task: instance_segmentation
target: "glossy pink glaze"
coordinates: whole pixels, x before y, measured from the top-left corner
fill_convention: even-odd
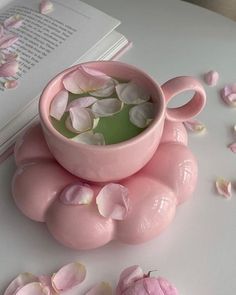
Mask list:
[[[176,205],[190,197],[196,183],[197,175],[197,164],[190,150],[186,147],[187,135],[183,124],[165,121],[164,129],[161,144],[148,164],[136,174],[120,182],[128,188],[130,193],[130,207],[126,220],[118,221],[102,217],[99,213],[94,199],[90,205],[65,205],[59,201],[60,192],[68,185],[82,180],[65,171],[53,158],[50,152],[41,154],[40,149],[45,151],[47,146],[39,127],[30,129],[21,141],[21,153],[16,148],[15,158],[19,165],[14,177],[12,185],[13,195],[17,206],[25,215],[34,220],[45,222],[50,232],[58,241],[66,246],[76,249],[89,249],[102,246],[114,239],[130,244],[142,243],[155,237],[168,226],[175,216]],[[42,139],[38,143],[38,147],[32,155],[32,162],[28,155],[35,139],[32,135],[34,129],[38,130],[38,136]],[[103,185],[90,183],[96,197],[99,190]],[[182,177],[187,174],[187,178]]]
[[[130,65],[115,61],[101,61],[83,64],[89,67],[99,70],[110,76],[126,80],[132,80],[149,90],[156,109],[156,115],[149,127],[137,136],[129,140],[117,144],[102,146],[94,146],[77,143],[68,139],[59,133],[52,125],[50,121],[49,114],[50,103],[57,92],[63,88],[62,80],[66,74],[77,69],[79,65],[66,70],[54,78],[46,87],[41,96],[40,101],[39,109],[41,121],[46,141],[52,153],[56,159],[66,170],[79,177],[92,181],[100,182],[115,181],[126,178],[140,170],[151,158],[154,154],[159,144],[162,134],[166,110],[166,102],[173,98],[175,94],[187,90],[194,90],[196,95],[184,106],[169,110],[167,108],[167,114],[169,119],[175,121],[182,121],[190,118],[199,113],[205,104],[205,93],[200,83],[193,78],[189,77],[177,77],[167,82],[163,85],[163,89],[149,76],[144,72]]]

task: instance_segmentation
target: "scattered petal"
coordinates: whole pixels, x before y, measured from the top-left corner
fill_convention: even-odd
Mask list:
[[[70,115],[71,125],[74,131],[79,132],[84,132],[92,129],[93,127],[93,119],[94,119],[90,112],[85,108],[81,108],[73,107],[69,109]],[[68,126],[66,127],[69,127],[69,124],[67,124]]]
[[[150,99],[150,95],[146,90],[144,87],[142,87],[131,81],[132,82],[126,83],[121,83],[115,86],[116,90],[119,99],[125,103],[128,104],[138,104],[143,103],[149,100]]]
[[[50,295],[50,291],[48,287],[44,286],[39,282],[33,282],[26,285],[20,289],[19,290],[16,294],[17,295]]]
[[[222,100],[227,104],[230,106],[235,107],[236,105],[236,83],[232,83],[234,84],[230,84],[226,85],[222,88],[220,92]]]
[[[12,89],[17,87],[18,85],[18,81],[16,80],[8,80],[3,83],[4,88],[8,89]]]
[[[84,108],[88,107],[95,103],[98,100],[94,97],[90,96],[85,96],[87,97],[82,97],[75,99],[68,104],[67,109],[68,110],[73,107]]]
[[[0,77],[11,77],[15,75],[18,71],[19,67],[19,63],[16,61],[9,61],[11,62],[7,62],[1,65],[0,66]]]
[[[104,98],[106,99],[99,100],[92,105],[91,109],[95,116],[100,117],[106,117],[111,116],[119,112],[120,112],[123,107],[123,103],[119,100],[115,98]]]
[[[63,115],[66,110],[66,108],[68,100],[69,95],[68,91],[64,90],[59,91],[54,97],[51,103],[50,108],[50,116],[54,117],[55,119],[59,120],[61,119]]]
[[[129,116],[131,123],[140,128],[144,128],[148,126],[151,122],[155,115],[154,107],[153,103],[149,102],[144,102],[146,103],[139,104],[131,108],[129,112]]]
[[[143,270],[142,270],[140,266],[136,265],[134,265],[123,270],[121,274],[120,273],[120,277],[117,288],[122,292],[131,286],[138,280],[143,278],[144,276]]]
[[[87,205],[91,203],[94,195],[94,193],[91,187],[87,184],[78,182],[78,183],[73,184],[66,186],[66,187],[62,192],[59,197],[60,200],[63,204],[68,205]]]
[[[183,122],[183,123],[187,130],[192,131],[190,132],[195,132],[199,133],[205,131],[206,129],[205,125],[199,121],[194,119],[190,119],[190,120]]]
[[[110,77],[99,71],[88,68],[84,66],[79,66],[78,69],[68,74],[64,77],[63,82],[65,89],[66,89],[72,93],[77,94],[85,93],[88,92],[92,92],[104,87],[106,85],[107,81],[111,79]]]
[[[116,220],[124,220],[126,217],[128,213],[129,203],[129,196],[128,198],[129,193],[127,188],[119,184],[113,183],[109,183],[102,188],[98,194],[96,200],[99,212],[103,217],[110,218]]]
[[[4,56],[5,62],[16,61],[18,60],[18,54],[16,53],[5,53]]]
[[[26,285],[33,282],[38,282],[38,278],[32,274],[28,273],[21,273],[23,274],[19,274],[10,284],[7,288],[4,293],[4,295],[15,295],[19,289],[20,289]]]
[[[43,286],[48,288],[50,292],[49,294],[51,295],[55,295],[57,294],[54,289],[52,285],[52,280],[51,276],[43,275],[42,275],[38,277],[39,281]]]
[[[15,35],[11,34],[7,35],[5,35],[0,38],[0,49],[5,49],[9,47],[18,41],[19,37]]]
[[[112,288],[109,283],[104,282],[100,282],[102,283],[96,285],[89,290],[89,291],[84,294],[86,295],[112,295]]]
[[[52,280],[52,284],[55,291],[59,292],[63,292],[68,290],[76,286],[82,282],[85,279],[86,275],[86,271],[85,266],[79,263],[80,262],[74,262],[76,263],[71,263],[64,266],[56,273],[53,275]]]
[[[216,182],[216,188],[218,193],[226,198],[231,198],[231,182],[227,180],[222,178],[218,178]]]
[[[166,278],[159,277],[158,279],[159,283],[164,295],[179,295],[179,293],[175,286],[173,286],[170,282],[165,279]]]
[[[205,83],[210,86],[214,86],[218,83],[219,77],[219,73],[215,71],[210,71],[206,73],[205,72],[204,79]]]
[[[6,19],[3,23],[4,27],[7,29],[15,28],[19,28],[22,24],[23,22],[23,18],[19,15],[18,14],[13,16],[12,16]]]
[[[108,97],[112,95],[114,93],[115,89],[115,85],[119,84],[118,83],[117,81],[113,79],[109,79],[102,88],[99,89],[95,91],[89,93],[91,94],[91,95],[99,97]]]
[[[233,143],[232,142],[229,146],[228,144],[228,148],[230,148],[230,150],[234,153],[236,153],[236,142]]]
[[[105,145],[105,140],[103,134],[99,133],[93,133],[92,131],[88,131],[80,134],[72,138],[73,141],[84,144],[99,145]]]
[[[40,13],[43,14],[47,14],[52,12],[54,8],[53,3],[51,1],[47,0],[41,0],[39,7]]]

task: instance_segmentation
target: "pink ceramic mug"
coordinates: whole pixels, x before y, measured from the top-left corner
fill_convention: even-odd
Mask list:
[[[151,124],[142,132],[138,135],[128,140],[115,144],[102,146],[77,143],[61,135],[53,126],[50,121],[49,112],[51,102],[57,92],[63,89],[62,79],[69,73],[77,69],[80,65],[76,65],[64,71],[51,80],[44,90],[41,96],[39,106],[39,111],[42,125],[46,141],[52,153],[58,162],[67,170],[78,177],[91,181],[99,182],[116,181],[127,177],[133,174],[139,170],[151,159],[159,144],[162,134],[165,117],[166,118],[173,121],[184,121],[189,119],[198,114],[204,106],[206,101],[205,92],[200,83],[192,77],[177,77],[168,81],[160,87],[149,75],[133,66],[123,63],[115,61],[97,61],[83,64],[93,69],[101,71],[109,76],[124,80],[130,81],[131,80],[149,90],[156,109],[156,114]],[[176,95],[187,90],[192,90],[195,92],[193,97],[185,105],[175,108],[168,108],[167,103]]]

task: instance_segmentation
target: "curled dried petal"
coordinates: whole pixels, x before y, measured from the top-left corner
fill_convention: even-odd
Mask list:
[[[93,133],[92,131],[88,131],[80,134],[72,138],[73,141],[84,144],[99,145],[105,145],[105,139],[103,135],[104,134],[98,133]]]
[[[206,73],[205,73],[204,77],[204,81],[205,81],[207,85],[211,86],[215,86],[218,82],[219,78],[219,73],[215,71],[210,71]]]
[[[17,87],[18,85],[18,81],[16,80],[8,80],[3,83],[4,88],[8,89],[12,89]]]
[[[112,295],[112,288],[109,283],[104,282],[100,282],[102,283],[96,285],[89,290],[89,291],[84,294],[86,295]]]
[[[149,100],[150,99],[150,95],[146,89],[145,88],[138,85],[132,81],[128,83],[121,83],[115,86],[116,90],[119,99],[125,103],[128,104],[138,104],[143,103]]]
[[[230,84],[226,85],[222,88],[220,92],[222,100],[228,105],[234,107],[236,106],[236,83],[232,83],[234,84]]]
[[[85,96],[87,97],[82,97],[75,99],[68,104],[67,109],[68,110],[73,107],[84,108],[86,108],[90,106],[96,102],[98,100],[94,97],[90,96]]]
[[[66,108],[68,100],[69,95],[68,91],[64,90],[59,91],[54,97],[51,103],[50,108],[50,116],[54,117],[55,119],[59,120],[61,119],[63,115],[66,110]]]
[[[54,8],[53,3],[51,1],[47,0],[41,0],[39,7],[40,13],[43,14],[47,14],[52,12]]]
[[[228,144],[228,148],[230,148],[230,150],[234,153],[236,153],[236,142],[233,143],[232,142],[229,146]]]
[[[11,62],[7,62],[1,65],[0,66],[0,77],[10,77],[15,76],[15,75],[18,71],[19,67],[19,63],[16,61],[9,61]]]
[[[116,220],[122,220],[126,218],[128,213],[129,205],[129,192],[127,188],[119,184],[113,183],[109,183],[102,188],[98,194],[96,200],[99,212],[103,217],[110,218]]]
[[[129,118],[131,122],[131,123],[140,128],[144,128],[148,126],[151,122],[155,115],[155,112],[153,103],[149,102],[144,102],[146,103],[139,104],[131,108],[129,112]]]
[[[216,186],[217,192],[221,195],[226,198],[231,198],[231,182],[223,178],[218,178],[216,182]]]
[[[11,282],[7,288],[4,293],[4,295],[15,295],[19,289],[20,289],[26,285],[33,282],[38,282],[38,278],[32,274],[30,273],[23,273],[21,274],[20,274]]]
[[[190,119],[190,120],[183,122],[185,127],[186,127],[186,129],[192,132],[200,133],[201,132],[205,131],[206,129],[205,125],[201,122],[195,119]]]
[[[121,292],[132,286],[134,282],[145,277],[143,271],[140,266],[136,265],[133,265],[123,270],[120,276],[117,288],[118,291]]]
[[[49,294],[51,295],[55,295],[57,294],[53,288],[52,284],[52,280],[51,276],[46,275],[42,275],[38,277],[40,283],[45,287],[47,287],[50,292]]]
[[[48,287],[44,286],[39,282],[33,282],[26,285],[20,289],[19,290],[16,294],[17,295],[50,295],[50,291]]]
[[[15,35],[11,34],[7,35],[5,35],[0,38],[0,49],[5,49],[9,47],[18,41],[19,37]]]
[[[73,129],[77,131],[75,132],[84,132],[92,129],[93,127],[93,122],[94,118],[91,114],[86,108],[81,108],[73,107],[69,109],[70,115],[71,124]]]
[[[6,19],[3,24],[5,25],[3,26],[7,29],[15,28],[19,28],[21,26],[23,22],[23,18],[20,15],[16,14],[18,15],[14,15]]]
[[[115,98],[104,98],[106,99],[99,100],[93,104],[91,109],[95,116],[100,117],[106,117],[111,116],[119,112],[120,112],[123,107],[123,103],[119,100]]]
[[[86,276],[86,270],[85,266],[78,262],[74,262],[66,265],[61,268],[58,272],[53,275],[52,280],[52,285],[54,289],[58,292],[63,292],[69,290],[74,287],[81,283],[85,278]]]
[[[87,184],[78,182],[79,183],[72,184],[67,186],[62,192],[59,197],[61,202],[66,205],[86,205],[91,203],[94,195],[94,193],[91,187]]]

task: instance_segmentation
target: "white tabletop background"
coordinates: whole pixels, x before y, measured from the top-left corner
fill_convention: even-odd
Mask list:
[[[215,88],[205,87],[207,94],[207,107],[198,117],[207,127],[207,133],[203,135],[190,135],[189,145],[196,156],[199,164],[199,178],[197,188],[191,199],[179,208],[172,224],[157,238],[143,245],[131,246],[113,242],[102,248],[90,251],[73,251],[58,244],[49,234],[44,224],[32,222],[26,218],[17,210],[11,197],[10,183],[15,168],[12,156],[0,166],[0,292],[4,290],[9,281],[20,272],[29,271],[36,274],[52,272],[64,264],[78,259],[87,266],[88,275],[84,284],[68,294],[81,294],[91,285],[102,280],[110,281],[114,287],[122,268],[138,263],[145,271],[157,269],[157,275],[167,276],[178,288],[181,295],[220,295],[235,294],[236,290],[236,189],[231,200],[227,200],[217,195],[214,188],[214,182],[217,176],[226,177],[236,184],[236,156],[226,146],[236,139],[236,135],[232,131],[232,127],[236,122],[236,110],[230,108],[220,101],[219,89],[227,83],[236,82],[236,23],[214,13],[178,0],[148,0],[144,1],[126,0],[85,0],[90,4],[121,20],[122,24],[119,29],[124,34],[133,42],[133,48],[120,59],[135,65],[149,73],[161,84],[172,77],[180,75],[192,75],[201,79],[204,72],[215,68],[220,74],[220,81]]]

